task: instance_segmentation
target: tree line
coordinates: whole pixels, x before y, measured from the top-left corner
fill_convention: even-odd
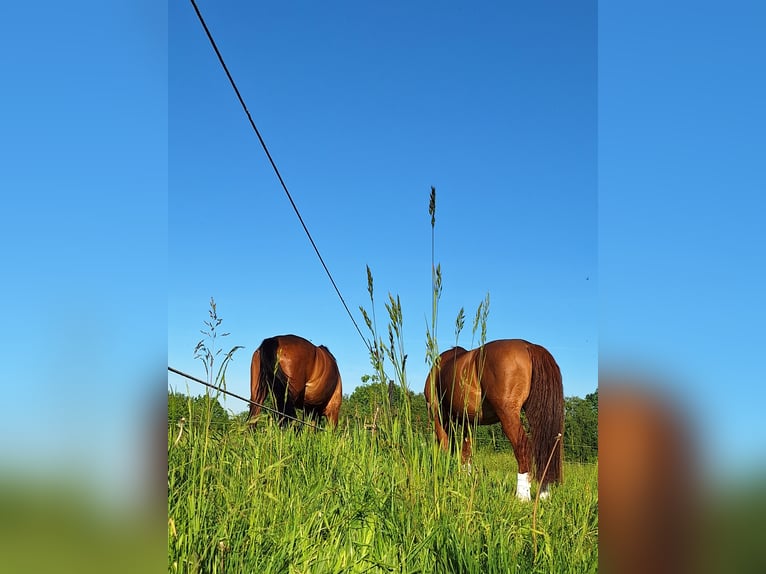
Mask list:
[[[564,456],[567,461],[594,463],[598,457],[598,389],[583,398],[575,396],[565,398]],[[384,408],[384,402],[388,401],[395,416],[403,411],[401,407],[404,395],[400,386],[393,384],[386,385],[378,382],[358,386],[351,395],[344,395],[340,416],[340,424],[371,425]],[[433,439],[433,429],[429,417],[424,394],[407,391],[410,407],[411,425],[414,432],[425,436],[429,439]],[[493,425],[479,426],[474,430],[473,440],[475,448],[484,449],[488,448],[499,451],[512,450],[511,444],[505,436],[499,423]]]
[[[408,410],[413,432],[433,441],[433,430],[429,417],[424,395],[408,390],[405,396],[409,402],[409,409],[403,409],[405,394],[399,385],[372,382],[358,386],[350,395],[344,395],[338,423],[341,429],[351,426],[364,426],[371,430],[383,414],[384,409],[390,409],[393,415],[403,417]],[[584,398],[574,396],[565,398],[564,458],[569,461],[591,463],[598,459],[598,389]],[[208,395],[193,397],[180,393],[168,391],[168,423],[177,426],[183,417],[183,424],[208,423],[219,426],[234,422],[243,423],[247,421],[248,411],[230,416],[215,398]],[[499,424],[480,426],[475,429],[473,439],[475,448],[509,452],[512,448]],[[271,404],[267,397],[267,407]]]

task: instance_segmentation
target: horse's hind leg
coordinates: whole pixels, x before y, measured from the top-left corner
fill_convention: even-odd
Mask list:
[[[521,500],[531,501],[530,487],[531,483],[529,477],[531,454],[529,440],[521,422],[519,410],[506,410],[498,413],[504,433],[511,443],[518,464],[517,485],[517,497]]]
[[[436,436],[437,441],[443,450],[448,451],[449,449],[449,437],[442,424],[441,423],[438,413],[434,417],[434,428]]]
[[[325,408],[323,413],[327,418],[329,425],[333,429],[337,427],[342,397],[342,389],[340,381],[336,386],[336,387],[332,397]]]

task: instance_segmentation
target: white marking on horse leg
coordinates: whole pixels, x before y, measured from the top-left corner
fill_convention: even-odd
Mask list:
[[[472,471],[472,465],[469,461],[468,463],[462,465],[462,470],[466,472],[467,472],[467,474],[471,475]]]
[[[517,473],[517,499],[524,501],[530,501],[531,499],[530,491],[531,485],[530,486],[529,472],[525,473]]]
[[[539,498],[542,500],[547,499],[550,495],[549,485],[547,484],[543,486],[539,494]]]

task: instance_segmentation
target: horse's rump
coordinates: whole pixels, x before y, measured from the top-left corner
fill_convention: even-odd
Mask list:
[[[294,335],[282,335],[265,339],[254,353],[251,366],[251,395],[254,402],[261,403],[267,391],[271,392],[280,410],[293,417],[295,408],[303,408],[308,414],[317,416],[326,415],[335,425],[342,398],[342,386],[340,374],[335,358],[326,346],[316,346],[304,338]],[[260,411],[260,406],[251,404],[251,415],[256,414]]]
[[[487,425],[500,421],[505,434],[513,446],[521,474],[526,474],[529,469],[534,468],[536,477],[544,489],[549,482],[562,482],[562,449],[559,441],[563,432],[564,403],[561,372],[552,355],[542,346],[519,339],[508,339],[489,342],[481,347],[468,351],[460,347],[449,349],[440,355],[438,364],[434,366],[426,381],[425,395],[433,420],[437,439],[445,449],[455,433],[463,435],[463,457],[471,455],[471,435],[468,429],[471,424]],[[524,430],[520,417],[521,410],[526,413],[530,434]],[[547,459],[553,453],[548,469],[543,477]]]

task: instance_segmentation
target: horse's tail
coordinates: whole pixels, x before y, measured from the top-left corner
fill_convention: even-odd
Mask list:
[[[532,369],[530,393],[524,408],[531,430],[536,477],[541,487],[552,482],[563,483],[563,450],[564,402],[562,378],[559,367],[551,354],[542,346],[530,343],[528,349],[532,363]],[[542,482],[542,476],[550,456],[550,464]]]
[[[251,361],[250,381],[251,391],[250,395],[249,418],[251,424],[254,424],[256,418],[260,413],[262,404],[265,397],[265,387],[261,382],[261,348],[259,347],[253,354]]]
[[[272,337],[264,340],[253,355],[251,363],[251,392],[250,417],[251,419],[259,414],[268,390],[272,387],[275,380],[281,380],[281,370],[278,364],[278,358],[277,354],[279,342],[277,337]]]

